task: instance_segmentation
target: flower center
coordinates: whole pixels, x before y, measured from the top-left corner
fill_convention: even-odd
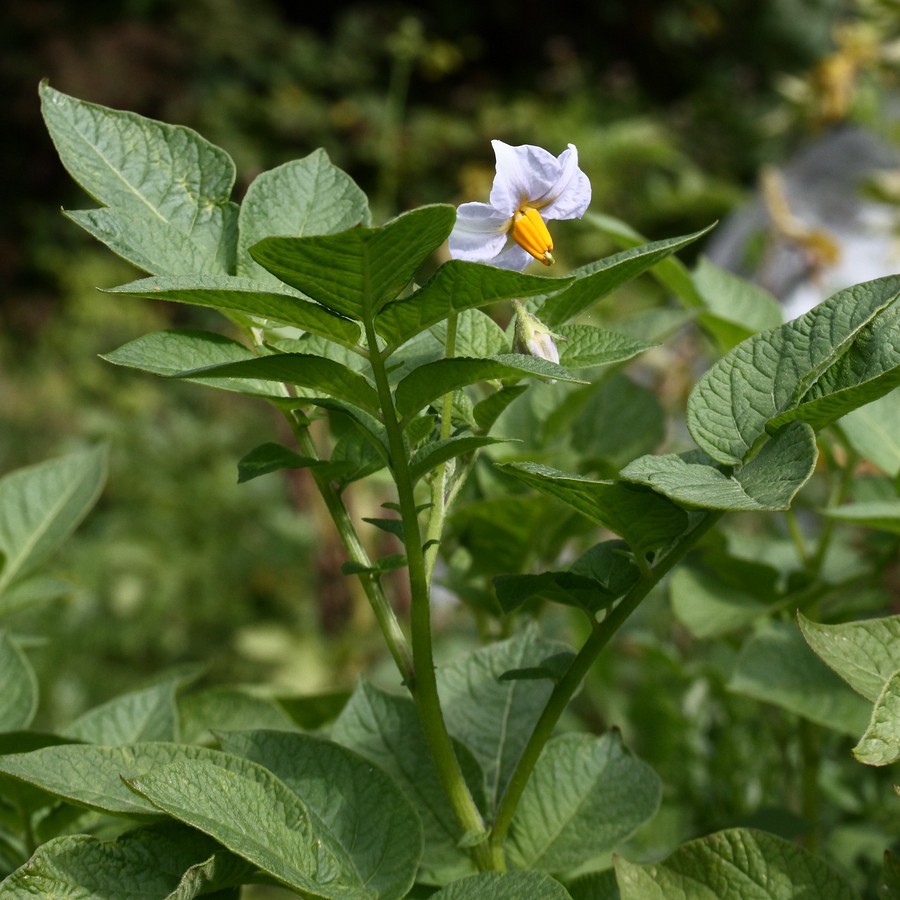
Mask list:
[[[527,208],[516,212],[511,230],[511,236],[514,241],[536,259],[549,266],[556,261],[552,255],[553,242],[545,223],[537,210],[533,208]]]

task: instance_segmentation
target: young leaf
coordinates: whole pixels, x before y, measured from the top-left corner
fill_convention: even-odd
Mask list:
[[[529,463],[497,464],[499,470],[514,476],[537,490],[555,497],[595,522],[603,525],[622,537],[630,546],[636,555],[664,546],[684,532],[687,527],[687,513],[659,495],[618,482],[596,480],[577,474],[567,473],[545,466]]]
[[[524,792],[510,831],[508,854],[514,867],[540,869],[556,874],[597,865],[602,858],[656,813],[662,797],[662,783],[654,771],[624,748],[619,732],[613,731],[599,738],[586,734],[567,734],[554,737],[547,743]]]
[[[495,873],[482,873],[459,879],[431,896],[430,900],[500,900],[571,900],[571,896],[560,883],[544,873],[536,872]]]
[[[107,843],[88,835],[69,835],[53,839],[40,846],[28,861],[0,884],[0,899],[7,900],[22,897],[70,898],[133,897],[188,898],[198,894],[177,893],[187,873],[192,867],[214,860],[218,863],[216,878],[205,878],[204,891],[221,890],[253,879],[253,868],[224,851],[216,842],[192,829],[171,823],[134,829]]]
[[[238,483],[243,483],[266,474],[283,469],[297,469],[328,465],[328,462],[311,457],[305,457],[280,444],[272,443],[265,443],[255,448],[238,461]]]
[[[546,658],[568,648],[561,644],[543,639],[533,627],[510,639],[493,644],[465,655],[438,669],[438,683],[448,730],[472,751],[485,775],[489,811],[493,811],[506,786],[534,725],[552,690],[550,682],[500,682],[500,677],[509,670],[539,665]]]
[[[511,378],[536,377],[581,383],[585,382],[569,373],[566,369],[546,360],[519,354],[505,354],[488,359],[472,359],[458,357],[443,359],[420,366],[400,381],[395,392],[397,410],[404,418],[412,415],[448,393],[478,382]]]
[[[675,454],[642,457],[625,467],[620,473],[623,480],[648,486],[679,504],[691,507],[732,511],[768,511],[788,509],[795,495],[812,475],[818,455],[814,431],[804,422],[793,422],[779,430],[748,463],[729,475],[706,463],[691,462]]]
[[[377,394],[366,378],[341,364],[330,359],[308,354],[284,353],[182,371],[176,377],[192,381],[200,379],[215,378],[248,379],[252,384],[256,379],[292,384],[312,390],[313,394],[321,393],[355,406],[377,417],[381,413]]]
[[[798,613],[800,629],[807,643],[820,658],[858,693],[874,704],[885,684],[900,667],[900,616],[895,616],[851,622],[836,625],[815,623]]]
[[[474,453],[478,448],[505,441],[486,436],[472,435],[461,435],[456,437],[429,443],[417,450],[410,462],[410,476],[414,482],[425,476],[440,464],[461,455]]]
[[[214,333],[186,330],[157,332],[144,335],[101,357],[110,363],[166,377],[175,377],[186,371],[199,370],[228,363],[257,359],[256,355],[239,342]],[[196,377],[185,380],[224,390],[269,398],[287,396],[282,384],[260,379]]]
[[[313,821],[308,810],[299,797],[269,771],[258,764],[222,753],[210,752],[209,757],[170,763],[126,781],[136,792],[173,817],[207,834],[281,883],[307,896],[329,900],[373,900],[376,894],[365,887],[348,854],[329,831]]]
[[[454,356],[482,358],[490,357],[508,352],[511,347],[511,338],[485,310],[475,308],[464,310],[457,314]],[[443,357],[447,342],[449,329],[447,319],[432,325],[429,331],[440,348]]]
[[[667,900],[675,896],[689,897],[693,900],[801,900],[859,900],[859,896],[846,878],[822,860],[792,843],[774,835],[751,829],[729,829],[684,844],[663,862],[641,866],[616,856],[615,865],[621,900]]]
[[[21,648],[10,637],[5,631],[0,631],[0,732],[10,732],[26,728],[31,724],[38,706],[39,688],[34,670]]]
[[[249,248],[264,238],[272,236],[304,236],[334,234],[361,224],[368,226],[370,219],[367,196],[346,173],[332,164],[325,150],[317,149],[304,158],[290,161],[257,176],[248,187],[240,208],[237,271],[253,278],[264,278],[274,285],[278,281],[253,261],[249,254]]]
[[[443,790],[419,725],[415,707],[409,697],[385,693],[362,679],[332,727],[332,739],[363,756],[395,780],[415,807],[423,825],[424,845],[419,878],[430,883],[440,884],[475,871],[471,858],[457,845],[462,835]],[[483,777],[477,764],[465,747],[457,746],[457,755],[471,788],[481,798]]]
[[[892,764],[900,758],[900,669],[887,681],[875,702],[871,720],[869,725],[853,752],[854,756],[862,763],[879,766]]]
[[[44,120],[62,162],[73,178],[104,208],[72,213],[70,217],[111,249],[140,268],[154,274],[176,275],[180,274],[233,273],[235,264],[237,206],[229,200],[235,178],[234,164],[227,154],[186,127],[175,126],[75,99],[41,83],[40,92]]]
[[[74,530],[97,500],[106,478],[107,454],[105,447],[97,447],[19,469],[0,478],[0,552],[3,563],[0,573],[0,594],[14,581],[26,577],[45,561]]]
[[[710,230],[711,226],[695,233],[650,243],[623,251],[607,258],[585,265],[574,271],[575,282],[565,289],[546,300],[537,311],[537,315],[547,326],[554,328],[572,320],[620,286],[632,280],[670,255],[700,238]]]
[[[176,277],[151,277],[132,282],[107,290],[108,293],[180,303],[258,317],[280,325],[292,326],[349,347],[358,347],[360,336],[359,326],[351,320],[338,315],[278,282],[276,292],[270,285],[254,280],[223,275],[193,275]]]
[[[500,301],[547,294],[571,283],[571,278],[553,279],[528,275],[487,265],[457,260],[451,260],[440,267],[434,275],[417,291],[408,297],[389,304],[382,309],[376,319],[376,329],[391,349],[397,347],[431,326],[443,321],[452,313],[481,307]]]
[[[327,829],[348,852],[363,883],[376,891],[378,897],[388,900],[405,896],[414,880],[423,845],[422,828],[414,808],[394,781],[364,758],[333,742],[309,735],[257,730],[221,735],[223,750],[263,765],[300,797],[308,809],[316,831]]]
[[[282,281],[343,316],[368,322],[409,283],[425,259],[448,235],[455,219],[455,211],[450,206],[427,206],[408,212],[378,228],[353,228],[336,235],[301,238],[269,236],[250,248],[252,258]]]
[[[567,368],[577,369],[607,365],[626,361],[655,346],[655,344],[637,340],[620,333],[588,325],[570,324],[556,327],[555,331],[561,339],[557,342],[560,358],[560,364]]]
[[[863,732],[869,720],[869,705],[856,695],[807,648],[797,630],[791,627],[771,624],[748,641],[741,650],[729,683],[730,690],[773,704],[838,732],[854,736]]]
[[[599,610],[613,603],[616,598],[594,579],[576,575],[566,571],[548,572],[538,574],[502,575],[493,577],[493,583],[498,602],[504,613],[509,613],[517,609],[532,598],[573,606],[591,613]]]
[[[842,290],[806,314],[776,329],[757,334],[740,344],[708,370],[690,394],[687,413],[688,426],[697,444],[715,460],[727,465],[742,464],[764,435],[797,418],[807,422],[815,429],[822,428],[852,410],[887,393],[900,383],[900,347],[895,339],[900,330],[900,276],[890,276]]]
[[[177,729],[176,693],[180,687],[196,677],[198,672],[190,672],[172,675],[148,687],[117,696],[108,702],[87,711],[65,729],[66,736],[81,741],[106,745],[151,741],[174,741],[178,738]]]
[[[528,389],[528,385],[507,385],[495,391],[483,400],[479,401],[473,408],[473,417],[478,427],[484,432],[489,432],[499,417],[509,405],[514,400]]]

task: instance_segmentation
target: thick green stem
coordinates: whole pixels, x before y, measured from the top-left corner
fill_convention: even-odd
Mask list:
[[[421,726],[441,782],[458,822],[465,833],[485,832],[484,822],[465,781],[444,720],[438,693],[433,655],[428,577],[407,451],[391,393],[383,357],[378,350],[377,338],[372,324],[366,323],[366,335],[375,383],[383,413],[385,429],[388,437],[391,467],[396,486],[406,551],[410,594],[411,637],[414,669],[414,676],[406,682],[415,702]],[[490,868],[487,844],[482,842],[471,850],[479,868]]]
[[[665,556],[644,572],[638,582],[606,616],[602,621],[595,624],[589,637],[564,674],[556,684],[519,760],[500,803],[491,833],[490,842],[493,868],[502,870],[506,867],[503,847],[517,806],[540,755],[568,704],[601,651],[647,595],[659,582],[718,521],[722,513],[709,512]]]
[[[413,654],[395,614],[377,578],[365,574],[360,576],[361,583],[389,649],[404,682],[409,683],[414,676]],[[360,541],[352,520],[336,488],[326,476],[313,467],[310,471],[334,523],[350,559],[363,567],[370,568],[371,562],[365,549]],[[299,424],[292,414],[287,414],[301,454],[317,459],[317,451],[306,427]]]

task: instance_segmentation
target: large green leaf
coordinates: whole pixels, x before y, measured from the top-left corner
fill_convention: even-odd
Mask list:
[[[892,764],[900,758],[900,669],[889,678],[875,702],[870,723],[853,752],[858,760],[866,764],[879,766]]]
[[[728,685],[731,690],[775,705],[836,731],[853,736],[861,734],[869,721],[870,705],[854,693],[810,651],[796,628],[772,623],[743,645]]]
[[[256,728],[276,729],[284,731],[292,731],[297,727],[293,720],[276,700],[241,687],[220,685],[215,687],[189,693],[178,697],[179,733],[181,740],[192,743],[212,743],[215,735],[223,731]]]
[[[235,177],[234,164],[228,155],[190,129],[158,122],[138,115],[80,101],[43,84],[40,89],[43,117],[61,160],[71,175],[104,208],[70,213],[70,217],[121,256],[149,273],[171,275],[234,272],[235,262],[237,206],[229,200]]]
[[[314,821],[305,804],[293,791],[261,765],[228,754],[211,752],[208,757],[176,762],[156,768],[127,781],[133,789],[169,815],[207,834],[278,881],[308,897],[330,900],[375,900],[379,893],[366,887],[347,850],[320,821]]]
[[[697,508],[737,511],[771,511],[788,509],[796,494],[813,474],[818,454],[814,431],[804,422],[793,422],[779,430],[748,463],[729,475],[704,462],[694,462],[677,455],[645,456],[626,466],[619,474],[624,480],[648,486],[679,504]]]
[[[859,694],[874,703],[882,692],[885,684],[900,667],[900,615],[838,624],[816,624],[798,612],[800,628],[804,638],[815,653]]]
[[[560,364],[567,368],[576,369],[606,365],[623,362],[655,346],[651,343],[634,339],[624,334],[593,326],[577,324],[559,325],[555,330],[560,358]]]
[[[164,331],[146,334],[101,357],[110,363],[166,377],[180,376],[187,371],[204,369],[223,364],[257,359],[256,355],[239,342],[214,333],[198,331]],[[217,377],[196,377],[185,380],[228,391],[271,398],[283,398],[288,395],[282,384],[261,379]]]
[[[500,677],[509,670],[536,666],[548,657],[568,648],[559,643],[543,639],[533,627],[510,639],[493,644],[462,656],[438,669],[438,686],[449,732],[470,749],[484,772],[489,812],[495,808],[507,785],[524,747],[553,687],[549,681],[499,681]]]
[[[176,376],[191,381],[210,378],[247,379],[252,383],[262,380],[292,384],[311,391],[313,397],[321,394],[346,402],[376,416],[380,415],[380,407],[377,393],[364,376],[331,359],[310,354],[282,353],[269,356],[259,357],[231,363],[224,363],[183,371]]]
[[[571,896],[560,883],[544,873],[536,872],[495,873],[482,873],[457,880],[431,896],[431,900],[512,900],[571,900]]]
[[[822,510],[822,514],[829,518],[855,525],[900,534],[900,497],[891,500],[852,503],[844,505],[832,507]]]
[[[564,734],[551,739],[546,745],[523,794],[511,827],[508,851],[510,860],[516,868],[532,868],[561,873],[591,866],[657,813],[662,794],[662,783],[652,769],[625,749],[618,730],[598,738],[587,734]]]
[[[384,692],[362,680],[333,725],[331,738],[368,759],[397,782],[415,806],[423,825],[424,851],[420,866],[420,880],[440,884],[475,871],[470,858],[458,845],[463,836],[444,792],[419,724],[415,707],[409,698]],[[457,746],[457,755],[470,786],[479,798],[483,793],[483,777],[477,764],[465,747]]]
[[[854,410],[841,419],[839,424],[847,438],[856,451],[879,467],[888,475],[895,479],[900,473],[900,391],[896,390],[858,409]]]
[[[202,866],[206,877],[201,880],[205,893],[237,885],[252,879],[254,871],[246,863],[233,857],[208,837],[184,826],[169,823],[134,829],[107,843],[85,834],[58,837],[40,846],[28,861],[0,884],[0,899],[5,900],[37,896],[59,900],[72,900],[151,897],[183,900],[200,895],[195,891],[185,892],[183,887],[187,881],[200,882],[192,868]],[[215,877],[209,878],[211,863],[215,863]]]
[[[628,249],[609,257],[586,265],[572,272],[576,279],[572,285],[549,298],[539,307],[537,314],[544,323],[552,328],[572,320],[620,286],[632,280],[664,259],[706,234],[711,229],[707,228],[695,233],[646,244]]]
[[[353,228],[336,235],[308,237],[268,237],[249,248],[252,258],[282,281],[338,313],[353,319],[369,321],[408,284],[429,254],[448,236],[455,220],[455,210],[449,206],[427,206],[406,213],[378,228]]]
[[[117,815],[142,817],[158,815],[158,809],[126,787],[122,779],[142,774],[150,769],[176,761],[208,758],[214,751],[194,746],[160,742],[148,742],[114,746],[100,746],[85,744],[71,744],[43,747],[34,751],[0,756],[0,771],[17,779],[77,805]]]
[[[39,691],[37,679],[34,670],[21,648],[5,631],[0,631],[0,732],[10,732],[26,728],[31,724],[38,706]]]
[[[395,782],[364,758],[333,742],[308,735],[278,731],[255,730],[221,735],[223,750],[259,763],[274,774],[302,799],[310,814],[316,831],[327,829],[348,852],[363,883],[376,890],[379,898],[402,898],[412,886],[423,845],[422,829],[416,811]]]
[[[570,374],[566,369],[546,360],[520,354],[503,354],[489,359],[473,359],[458,357],[438,360],[418,367],[398,383],[395,395],[397,410],[403,417],[412,415],[446,394],[472,384],[484,381],[528,377],[534,377],[581,383],[585,381]]]
[[[900,276],[891,276],[842,290],[806,314],[782,326],[747,339],[712,366],[698,382],[688,401],[687,424],[698,445],[715,460],[724,464],[742,464],[765,434],[794,419],[804,420],[817,430],[852,410],[887,393],[900,383]]]
[[[109,293],[175,302],[256,316],[277,324],[293,326],[351,347],[358,346],[360,330],[355,322],[337,315],[280,283],[275,282],[281,290],[276,291],[270,286],[254,280],[223,275],[195,275],[191,276],[146,278],[110,289]]]
[[[103,446],[78,452],[17,470],[0,479],[0,594],[16,580],[26,577],[45,561],[72,532],[97,500],[106,478],[107,452]]]
[[[570,284],[573,279],[567,278],[557,279],[528,275],[487,265],[456,260],[451,260],[443,265],[421,288],[410,296],[387,305],[376,318],[376,329],[390,347],[397,347],[422,331],[444,320],[451,314],[501,301],[546,294]]]
[[[621,900],[670,900],[676,896],[696,900],[859,900],[859,896],[845,877],[819,858],[790,842],[771,834],[751,829],[729,829],[684,844],[663,862],[643,866],[631,863],[621,857],[614,859]]]
[[[532,463],[498,464],[497,468],[519,479],[537,490],[555,497],[595,522],[608,528],[625,539],[637,555],[664,546],[682,534],[687,528],[688,521],[686,512],[658,494],[619,482],[596,480],[581,475],[563,472],[549,467]]]
[[[264,238],[272,236],[304,236],[334,234],[360,224],[368,225],[370,220],[367,196],[346,173],[332,164],[325,150],[317,149],[304,158],[290,161],[258,175],[248,187],[240,207],[237,272],[275,284],[277,280],[250,259],[249,248]]]

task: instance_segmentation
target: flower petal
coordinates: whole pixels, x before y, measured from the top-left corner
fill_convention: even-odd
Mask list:
[[[456,222],[449,236],[448,242],[451,256],[456,259],[480,262],[492,261],[504,248],[508,239],[508,230],[511,224],[511,217],[504,215],[488,204],[477,202],[471,202],[458,206]]]
[[[545,220],[581,218],[591,202],[591,187],[589,179],[578,166],[578,156],[576,146],[569,144],[568,149],[561,154],[558,159],[560,170],[558,178],[544,196],[536,198],[535,205]]]
[[[535,260],[527,251],[511,241],[509,247],[501,252],[495,259],[490,260],[491,264],[499,268],[508,269],[522,272]]]
[[[496,158],[496,173],[490,196],[490,203],[496,209],[510,215],[535,199],[548,194],[559,179],[562,173],[561,162],[545,149],[532,145],[512,146],[498,140],[492,140]]]

